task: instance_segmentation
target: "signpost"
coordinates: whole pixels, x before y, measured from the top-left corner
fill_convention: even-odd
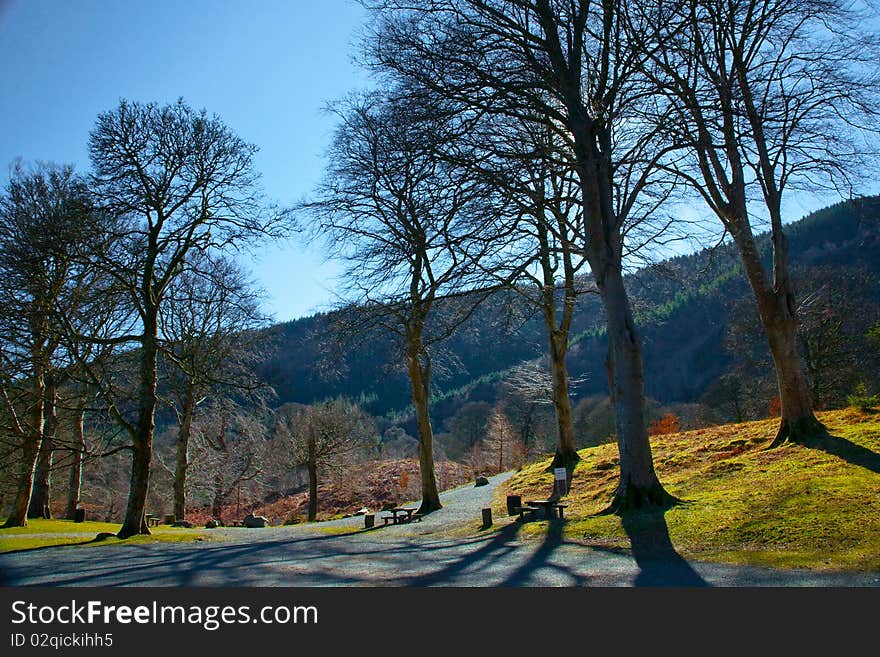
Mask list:
[[[567,469],[565,468],[554,468],[554,496],[559,497],[563,496],[568,493],[569,483]]]

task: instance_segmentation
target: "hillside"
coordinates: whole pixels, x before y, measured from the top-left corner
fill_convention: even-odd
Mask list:
[[[731,356],[724,346],[724,334],[733,314],[749,308],[750,291],[731,244],[668,260],[629,275],[628,284],[643,340],[647,396],[663,403],[690,403],[698,401],[731,363]],[[277,348],[272,358],[263,365],[263,373],[278,392],[278,402],[308,402],[339,394],[361,399],[373,415],[400,413],[409,407],[409,388],[390,336],[377,331],[344,346],[331,339],[335,314],[330,313],[277,325],[270,329]],[[503,298],[491,299],[460,332],[451,338],[437,358],[440,373],[433,382],[434,414],[438,424],[469,400],[495,401],[495,385],[511,367],[543,355],[545,340],[542,322],[522,308],[515,309],[524,319],[510,323]],[[880,199],[874,198],[857,203],[841,203],[813,214],[787,227],[796,281],[803,282],[798,292],[805,297],[822,285],[813,273],[831,269],[839,280],[860,279],[847,293],[873,310],[880,304],[880,289],[869,281],[880,274]],[[571,375],[584,381],[573,392],[575,399],[606,394],[604,365],[605,349],[601,303],[595,295],[586,295],[579,300],[569,360]],[[768,239],[760,239],[769,263]]]
[[[657,474],[668,490],[683,502],[665,513],[634,513],[627,516],[597,516],[611,498],[618,477],[616,445],[605,445],[582,450],[568,497],[563,536],[603,549],[642,551],[638,558],[654,555],[672,556],[673,551],[686,558],[783,567],[880,570],[880,413],[848,409],[819,414],[831,436],[808,446],[790,445],[772,450],[765,449],[775,433],[777,421],[772,419],[652,437]],[[519,494],[525,499],[545,497],[552,488],[552,475],[545,471],[550,460],[543,460],[523,468],[500,492],[494,507],[499,517],[506,517],[505,494]],[[521,530],[525,535],[546,532],[547,522],[526,523]]]

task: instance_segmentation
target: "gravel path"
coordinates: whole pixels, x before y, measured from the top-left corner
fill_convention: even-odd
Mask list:
[[[880,573],[790,571],[685,561],[670,547],[661,553],[641,549],[634,542],[632,554],[590,548],[563,538],[560,523],[552,523],[543,539],[525,539],[519,535],[520,523],[504,524],[500,530],[478,533],[463,530],[464,525],[477,528],[481,509],[490,505],[496,486],[511,475],[491,477],[489,486],[459,488],[440,495],[445,508],[426,516],[422,522],[364,530],[362,517],[305,525],[248,530],[238,529],[215,530],[212,536],[225,540],[184,543],[117,544],[91,548],[60,547],[0,555],[0,586],[468,586],[863,586],[880,587]]]
[[[491,506],[495,489],[513,475],[513,471],[489,477],[489,485],[479,487],[469,484],[439,494],[443,508],[425,516],[421,521],[389,527],[389,531],[393,531],[395,536],[402,536],[426,534],[435,534],[440,530],[457,527],[468,524],[472,525],[480,520],[482,509]],[[361,515],[349,518],[324,522],[318,525],[304,526],[304,529],[311,527],[320,531],[329,528],[339,527],[364,528],[364,519]],[[386,512],[374,511],[377,528],[384,528],[381,517],[390,514]],[[418,507],[418,502],[401,505],[412,508]]]

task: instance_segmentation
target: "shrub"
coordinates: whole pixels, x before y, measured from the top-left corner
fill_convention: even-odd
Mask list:
[[[860,409],[864,411],[868,411],[876,407],[880,406],[880,394],[869,395],[866,384],[863,382],[856,385],[853,394],[849,395],[847,399],[849,405]]]
[[[659,419],[651,423],[648,428],[649,435],[653,436],[658,435],[675,433],[681,430],[681,421],[679,417],[673,413],[669,412],[664,415]]]

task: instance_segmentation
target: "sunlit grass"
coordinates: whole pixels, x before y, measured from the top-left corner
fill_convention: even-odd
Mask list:
[[[68,520],[50,519],[29,519],[27,527],[20,527],[0,529],[0,553],[20,551],[61,545],[96,546],[119,544],[141,544],[161,542],[185,542],[209,540],[210,531],[162,526],[150,528],[151,535],[135,536],[122,541],[114,536],[98,541],[94,540],[98,534],[114,534],[120,530],[120,524],[89,521],[78,523]]]
[[[777,419],[713,427],[651,438],[657,474],[668,491],[685,502],[665,512],[665,520],[675,551],[688,558],[793,568],[880,570],[880,474],[817,448],[789,445],[773,450],[765,449],[775,434]],[[608,505],[617,482],[617,447],[612,444],[582,450],[567,502],[565,536],[597,546],[628,549],[631,544],[618,515],[596,516]],[[849,409],[818,414],[833,435],[880,455],[880,415]],[[506,516],[505,494],[522,494],[524,499],[546,496],[552,488],[552,475],[546,472],[547,460],[524,467],[496,493],[495,511]],[[526,523],[522,534],[543,534],[547,523]]]

